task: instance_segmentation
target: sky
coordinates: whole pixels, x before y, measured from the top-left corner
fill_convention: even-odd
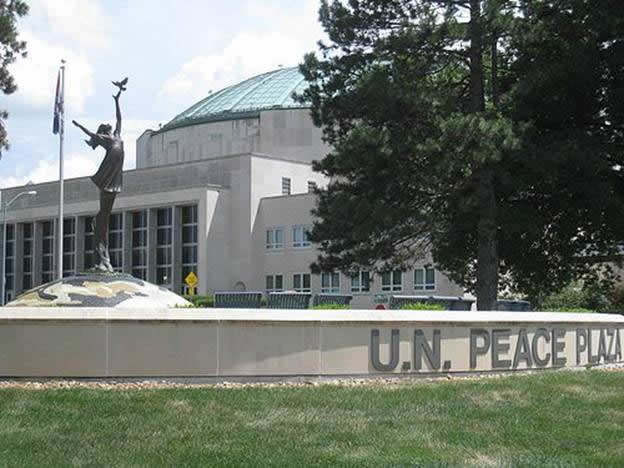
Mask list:
[[[10,68],[19,89],[9,96],[1,95],[0,108],[7,109],[10,115],[5,123],[9,134],[10,150],[4,151],[0,163],[0,188],[56,180],[59,176],[59,136],[52,134],[53,111],[56,82],[61,59],[66,59],[64,178],[93,175],[104,155],[103,148],[93,150],[84,143],[85,135],[70,122],[76,120],[95,132],[99,123],[114,123],[114,103],[112,96],[116,91],[111,81],[129,77],[128,89],[120,99],[122,114],[126,169],[135,168],[136,140],[147,128],[156,129],[210,93],[280,66],[295,66],[301,62],[304,54],[317,49],[316,43],[325,36],[318,21],[319,0],[80,0],[26,0],[30,7],[29,15],[18,22],[20,37],[27,42],[28,58],[18,59]]]

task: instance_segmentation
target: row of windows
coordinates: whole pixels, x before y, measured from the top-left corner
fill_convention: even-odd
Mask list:
[[[291,195],[291,189],[292,185],[291,178],[287,177],[282,177],[281,182],[281,191],[282,195]],[[317,187],[316,182],[312,181],[308,181],[307,184],[308,193],[313,193]]]
[[[84,232],[77,233],[75,217],[64,219],[63,232],[63,276],[70,276],[78,270],[93,268],[94,262],[94,217],[84,217]],[[173,207],[155,209],[156,221],[156,284],[171,288],[173,284]],[[131,213],[132,225],[131,241],[132,249],[130,264],[133,276],[147,280],[148,264],[148,231],[150,210],[144,210]],[[198,216],[197,205],[181,206],[182,243],[181,247],[182,261],[182,280],[192,271],[197,273],[198,253]],[[42,234],[41,259],[42,282],[51,282],[55,277],[55,221],[41,221]],[[115,271],[121,272],[125,263],[124,254],[124,217],[122,213],[111,214],[109,229],[109,249],[110,259]],[[34,286],[33,268],[34,230],[33,223],[23,223],[22,259],[23,263],[22,288],[26,291]],[[5,265],[7,298],[13,298],[15,261],[15,225],[7,223],[6,261]],[[76,265],[76,247],[78,234],[84,236],[84,265]],[[179,292],[186,292],[183,286]]]
[[[413,290],[418,291],[432,291],[436,289],[436,276],[435,269],[430,267],[416,268],[413,274]],[[381,290],[385,292],[398,292],[403,291],[403,280],[406,272],[395,270],[381,275]],[[341,273],[331,272],[320,274],[320,293],[341,293]],[[350,293],[364,293],[371,292],[371,274],[367,271],[361,271],[357,274],[350,277]],[[292,277],[291,290],[307,293],[311,292],[311,273],[294,273]],[[284,291],[284,280],[282,274],[266,275],[265,288],[267,292],[279,292]]]
[[[285,244],[284,227],[276,227],[266,230],[266,250],[274,250],[283,249]],[[311,242],[309,241],[308,234],[310,226],[296,225],[292,227],[292,235],[291,239],[293,248],[306,248],[311,246]]]

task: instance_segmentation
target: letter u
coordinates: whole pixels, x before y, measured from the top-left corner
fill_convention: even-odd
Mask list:
[[[399,353],[400,333],[398,329],[392,329],[391,333],[390,352],[390,359],[388,364],[384,364],[380,362],[380,348],[379,337],[380,333],[378,329],[373,329],[371,332],[371,362],[374,369],[381,372],[392,372],[397,367],[399,360]]]

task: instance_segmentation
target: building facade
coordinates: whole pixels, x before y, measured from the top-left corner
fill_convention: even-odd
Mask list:
[[[159,130],[146,130],[137,141],[136,169],[124,172],[124,189],[116,200],[109,228],[109,248],[114,268],[181,293],[187,292],[183,280],[191,270],[199,278],[198,293],[207,294],[220,290],[295,291],[354,294],[354,307],[371,307],[376,294],[462,295],[464,291],[431,266],[431,259],[423,261],[410,271],[397,271],[378,276],[362,270],[356,277],[347,277],[339,272],[310,274],[310,264],[316,257],[317,251],[307,238],[307,230],[313,222],[311,211],[315,203],[313,188],[326,186],[328,179],[312,170],[311,162],[323,158],[328,150],[305,105],[294,101],[292,95],[305,89],[306,84],[296,68],[284,68],[255,77],[210,95],[181,114]],[[37,196],[21,197],[7,209],[6,259],[3,271],[6,278],[5,296],[9,300],[21,292],[54,279],[57,243],[58,181],[3,190],[3,200],[9,200],[21,192],[37,190]],[[99,193],[88,177],[66,180],[63,231],[63,276],[88,269],[93,263],[93,219],[98,210]]]

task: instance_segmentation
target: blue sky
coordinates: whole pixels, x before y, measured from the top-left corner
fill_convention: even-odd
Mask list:
[[[279,66],[293,66],[301,62],[303,54],[316,48],[316,43],[323,35],[317,20],[319,0],[183,0],[30,0],[30,15],[20,21],[19,31],[28,44],[28,58],[19,60],[10,68],[18,83],[18,91],[9,96],[2,96],[2,106],[11,114],[6,122],[11,148],[3,153],[0,163],[0,188],[58,179],[58,136],[52,135],[52,114],[57,72],[62,58],[67,59],[66,96],[65,173],[67,178],[89,175],[95,172],[103,156],[103,149],[92,150],[83,143],[83,134],[70,123],[73,118],[94,130],[100,122],[112,122],[114,118],[113,87],[110,81],[129,76],[128,91],[122,95],[123,133],[126,151],[125,168],[135,167],[135,140],[146,128],[157,128],[209,93]]]

